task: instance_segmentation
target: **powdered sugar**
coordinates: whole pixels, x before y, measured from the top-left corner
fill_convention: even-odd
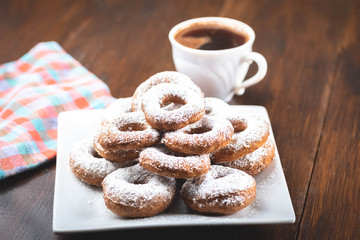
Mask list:
[[[263,118],[259,116],[246,114],[236,111],[231,111],[227,117],[233,125],[235,131],[229,144],[223,148],[211,154],[212,160],[215,163],[228,162],[233,161],[250,153],[254,151],[263,145],[267,139],[270,133],[269,129],[269,125],[267,121]]]
[[[270,163],[274,155],[275,147],[274,142],[270,136],[265,143],[265,144],[253,152],[248,154],[241,158],[231,162],[226,163],[222,163],[221,165],[230,167],[242,170],[247,172],[252,175],[254,175],[258,173],[263,170],[266,165]]]
[[[103,182],[103,188],[104,194],[108,196],[112,201],[127,206],[135,207],[140,209],[148,205],[150,200],[158,196],[168,199],[172,199],[175,193],[176,183],[175,179],[173,179],[157,175],[146,170],[137,164],[131,167],[119,169],[106,177]]]
[[[252,115],[242,117],[244,115],[240,115],[243,119],[247,127],[244,131],[234,133],[233,138],[232,138],[234,143],[237,143],[232,146],[236,149],[247,148],[248,148],[254,143],[263,141],[265,135],[267,137],[269,134],[269,126],[267,122],[265,120],[258,116]]]
[[[102,123],[103,122],[108,121],[110,121],[120,116],[125,113],[132,112],[131,106],[131,102],[132,98],[130,97],[126,98],[120,98],[115,101],[108,106],[105,111],[105,112]]]
[[[256,184],[254,179],[249,175],[242,171],[218,165],[212,165],[209,171],[204,175],[198,178],[186,181],[183,186],[182,190],[186,195],[186,197],[192,199],[193,202],[197,204],[204,204],[209,206],[218,204],[226,206],[240,203],[245,200],[243,191],[245,191],[249,188],[254,187]]]
[[[160,135],[157,130],[152,128],[146,123],[145,118],[142,112],[132,112],[130,113],[125,113],[111,121],[107,122],[101,127],[96,136],[97,140],[102,147],[106,150],[117,150],[136,149],[153,144],[160,140]]]
[[[105,150],[98,142],[96,137],[93,142],[94,149],[98,152],[98,154],[102,156],[104,158],[110,161],[121,162],[123,162],[129,160],[133,160],[138,158],[139,154],[143,149],[141,148],[137,149],[119,150]]]
[[[177,154],[169,150],[164,147],[158,146],[156,147],[151,147],[147,148],[141,152],[140,156],[145,156],[150,159],[152,159],[158,163],[158,165],[175,170],[181,168],[185,166],[191,169],[197,168],[201,167],[204,163],[210,164],[209,157],[207,154],[201,155],[189,155]]]
[[[212,97],[206,97],[204,98],[205,102],[205,114],[210,116],[219,115],[223,115],[230,111],[230,107],[227,103],[220,99]]]
[[[202,96],[203,96],[203,94],[200,88],[195,84],[192,81],[187,75],[178,72],[172,71],[165,71],[156,74],[152,76],[141,84],[138,87],[135,91],[132,101],[132,109],[135,111],[140,111],[141,109],[141,105],[144,94],[151,88],[161,83],[172,83],[184,86],[189,89],[193,90],[194,91],[198,94]]]
[[[101,178],[103,178],[110,173],[122,167],[128,166],[132,163],[128,162],[118,163],[109,161],[97,155],[95,151],[92,146],[92,138],[86,138],[74,146],[70,154],[70,165],[74,167],[83,169],[84,175],[95,176]]]
[[[156,147],[149,147],[145,149],[140,153],[139,160],[141,166],[148,167],[155,169],[161,172],[167,176],[171,176],[175,177],[179,174],[181,178],[195,177],[195,175],[202,175],[209,169],[210,165],[210,159],[208,154],[198,155],[189,155],[179,154],[171,151],[164,146],[160,145]]]
[[[145,115],[147,122],[153,127],[158,128],[158,124],[160,124],[167,129],[179,129],[179,127],[173,128],[182,123],[182,127],[194,122],[201,118],[205,111],[205,105],[203,97],[192,90],[178,84],[168,83],[162,83],[153,87],[147,91],[143,98],[142,105],[142,109]],[[175,101],[184,105],[180,108],[169,111],[161,108],[162,104],[168,102],[164,99],[168,99],[170,102]]]
[[[277,168],[281,167],[280,160],[278,155],[277,153],[275,157],[272,164],[260,174],[256,176],[257,180],[260,184],[257,184],[257,192],[260,198],[264,197],[267,193],[269,191],[273,191],[275,187],[276,188],[278,187],[277,184],[280,177],[279,175],[281,172],[274,170]]]
[[[233,128],[231,123],[227,120],[223,118],[219,117],[204,116],[197,122],[187,126],[179,130],[165,133],[163,140],[163,143],[172,150],[190,154],[209,153],[217,150],[223,147],[229,143],[233,134]],[[196,131],[200,131],[199,133]]]

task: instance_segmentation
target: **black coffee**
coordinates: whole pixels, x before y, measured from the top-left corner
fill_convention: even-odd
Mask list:
[[[175,40],[181,44],[188,47],[196,49],[207,50],[219,50],[233,48],[241,45],[247,42],[249,37],[243,33],[237,32],[222,26],[214,26],[208,25],[202,26],[198,26],[194,25],[182,30],[175,34]]]

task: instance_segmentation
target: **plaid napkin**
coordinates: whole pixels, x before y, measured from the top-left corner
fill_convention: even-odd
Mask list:
[[[64,51],[56,42],[45,42],[37,45],[17,61],[0,65],[0,180],[34,167],[55,157],[57,145],[57,126],[58,114],[62,111],[80,109],[104,108],[114,100],[105,84]]]

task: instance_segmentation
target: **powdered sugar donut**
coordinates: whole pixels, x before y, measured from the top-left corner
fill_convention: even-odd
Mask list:
[[[209,170],[210,166],[210,159],[208,154],[198,155],[186,155],[173,152],[168,149],[162,145],[158,145],[160,146],[145,148],[140,154],[139,160],[139,164],[144,168],[152,172],[165,176],[177,178],[192,178],[200,176],[204,174]]]
[[[223,115],[227,114],[230,110],[230,106],[225,102],[222,100],[218,98],[210,97],[206,97],[204,98],[205,102],[205,115],[211,115],[209,116],[219,115]]]
[[[74,174],[81,180],[91,185],[97,186],[101,186],[101,183],[105,177],[105,176],[119,168],[126,167],[132,165],[136,163],[135,161],[128,161],[120,163],[108,161],[97,154],[92,144],[92,138],[87,138],[74,145],[70,153],[70,159],[69,161],[70,167]]]
[[[136,159],[139,157],[139,153],[144,149],[142,148],[137,149],[119,150],[106,150],[98,143],[98,139],[96,136],[93,141],[93,146],[95,150],[99,155],[107,160],[117,162],[122,162]]]
[[[127,168],[123,168],[108,175],[104,180],[102,184],[103,188],[103,195],[106,206],[114,213],[120,216],[132,218],[153,216],[165,210],[170,204],[174,198],[175,195],[176,183],[175,179],[169,178],[152,173],[144,169],[138,164]]]
[[[270,133],[269,129],[269,125],[266,120],[259,116],[245,114],[234,111],[230,113],[227,118],[232,124],[234,128],[234,133],[231,140],[229,144],[223,148],[213,153],[211,157],[213,163],[231,162],[244,156],[249,153],[253,152],[265,143]]]
[[[256,183],[254,178],[243,171],[218,165],[212,165],[209,171],[204,175],[198,178],[189,179],[182,185],[181,194],[182,198],[187,205],[192,209],[201,213],[222,214],[229,214],[234,213],[246,207],[252,203],[256,195]]]
[[[170,149],[177,152],[188,154],[203,154],[210,153],[214,151],[218,150],[226,146],[230,141],[232,137],[234,131],[231,123],[227,120],[223,118],[217,117],[205,116],[197,122],[189,125],[181,129],[174,131],[170,132],[166,132],[162,140],[165,145]]]
[[[146,92],[143,98],[142,105],[142,109],[145,115],[146,120],[153,128],[167,130],[174,130],[179,129],[197,121],[205,114],[205,107],[203,97],[192,90],[177,84],[169,83],[162,83],[153,87]],[[180,108],[169,111],[162,109],[161,105],[167,103],[183,104]]]
[[[105,110],[105,111],[103,118],[102,123],[103,125],[106,121],[110,121],[116,118],[122,114],[132,112],[131,106],[131,102],[132,98],[130,97],[126,97],[128,98],[120,98],[116,100],[108,106]]]
[[[273,140],[269,137],[265,144],[258,149],[253,152],[246,155],[234,161],[221,164],[221,165],[226,166],[244,171],[249,174],[253,176],[259,173],[267,167],[272,161],[274,157],[275,153],[275,144]]]
[[[132,107],[133,111],[141,111],[142,98],[147,91],[154,86],[155,86],[161,83],[172,83],[181,85],[187,88],[191,89],[203,97],[203,93],[199,87],[195,84],[193,82],[187,75],[178,72],[172,71],[165,71],[156,74],[152,76],[148,79],[138,86],[133,95],[132,100]]]
[[[125,113],[118,117],[112,121],[107,122],[102,126],[98,132],[95,137],[95,141],[97,141],[104,150],[122,150],[137,149],[155,144],[160,140],[160,135],[158,131],[152,128],[146,123],[145,118],[142,112],[132,112],[130,113]]]

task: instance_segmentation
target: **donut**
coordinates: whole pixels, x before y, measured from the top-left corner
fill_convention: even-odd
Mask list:
[[[104,150],[124,150],[137,149],[141,148],[155,144],[160,141],[160,135],[158,131],[152,128],[146,123],[145,118],[142,112],[133,112],[129,113],[125,113],[113,120],[108,122],[101,126],[95,137],[95,141],[97,141]]]
[[[215,163],[230,162],[240,158],[256,150],[265,143],[270,133],[269,126],[268,122],[259,116],[244,114],[235,111],[230,113],[227,118],[232,124],[234,128],[234,133],[231,140],[229,144],[223,148],[211,154],[211,159],[214,164]]]
[[[125,167],[132,165],[136,163],[135,161],[117,162],[112,162],[105,159],[98,155],[93,147],[92,142],[92,138],[86,138],[74,145],[70,153],[70,157],[69,164],[72,171],[75,175],[78,178],[82,181],[91,185],[97,186],[101,186],[101,183],[106,176],[110,173],[120,168]]]
[[[167,147],[173,151],[181,153],[190,154],[205,154],[213,152],[222,148],[226,146],[230,141],[234,132],[231,122],[223,118],[212,116],[205,116],[197,122],[189,125],[183,128],[178,130],[165,133],[162,141]]]
[[[265,144],[258,149],[253,152],[246,155],[242,157],[241,158],[231,162],[223,163],[221,165],[241,170],[253,176],[257,175],[259,173],[265,169],[272,161],[275,155],[275,144],[273,140],[269,137]]]
[[[132,112],[131,106],[131,102],[132,98],[130,97],[126,97],[128,98],[120,98],[116,100],[108,106],[105,110],[105,112],[102,120],[102,124],[105,124],[105,122],[110,121],[116,118],[124,113],[127,113]]]
[[[119,169],[108,175],[102,183],[103,191],[103,197],[107,208],[117,215],[123,217],[132,218],[149,217],[160,213],[168,207],[174,199],[176,187],[176,183],[175,179],[157,175],[144,169],[137,164],[133,166]]]
[[[211,162],[208,154],[196,155],[186,155],[178,153],[173,152],[165,147],[164,145],[157,145],[159,146],[149,147],[145,149],[140,153],[139,160],[139,164],[145,169],[160,175],[176,178],[192,178],[200,176],[204,174],[209,170]]]
[[[254,178],[248,174],[240,170],[222,166],[220,165],[212,165],[209,171],[204,175],[198,178],[190,179],[186,180],[181,189],[181,196],[186,205],[197,212],[208,214],[232,214],[246,207],[252,203],[256,195],[256,183]]]
[[[148,79],[138,86],[133,95],[131,104],[133,112],[134,111],[141,111],[141,108],[142,98],[147,91],[154,86],[155,86],[161,83],[172,83],[181,85],[193,90],[202,96],[204,95],[200,88],[186,75],[185,74],[174,71],[166,71],[155,74]]]
[[[206,97],[204,98],[205,102],[205,115],[209,115],[211,116],[218,115],[222,115],[226,114],[230,111],[230,107],[227,103],[220,99],[212,97]]]
[[[182,128],[201,119],[205,112],[205,106],[203,97],[192,90],[177,84],[169,83],[162,83],[153,87],[146,92],[143,98],[142,107],[147,123],[156,129],[170,130],[174,130]],[[162,109],[161,106],[167,103],[183,104],[181,107],[170,111]]]
[[[105,150],[98,142],[98,138],[94,138],[93,142],[93,146],[95,150],[99,155],[107,160],[117,162],[122,162],[136,159],[139,157],[139,153],[144,149],[142,148],[138,149],[120,150]]]

